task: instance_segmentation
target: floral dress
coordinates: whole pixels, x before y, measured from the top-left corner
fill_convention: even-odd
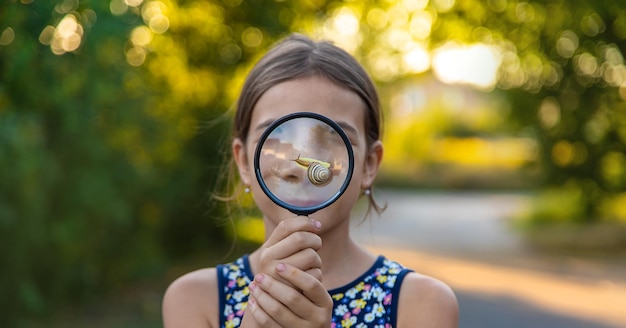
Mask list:
[[[412,271],[380,255],[371,268],[352,282],[344,286],[329,291],[334,303],[331,321],[331,328],[349,327],[362,328],[370,327],[375,328],[389,328],[395,326],[397,314],[397,303],[396,299],[399,294],[401,283],[406,274]],[[248,254],[231,263],[217,266],[218,274],[220,313],[220,327],[227,328],[235,328],[240,326],[248,300],[249,292],[248,285],[253,279],[253,275],[250,269]]]

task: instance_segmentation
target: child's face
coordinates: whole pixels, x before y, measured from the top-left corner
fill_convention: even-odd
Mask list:
[[[351,142],[354,153],[354,170],[351,182],[345,193],[332,205],[311,215],[322,222],[326,228],[349,218],[351,210],[359,196],[362,188],[370,187],[376,174],[382,153],[382,145],[378,142],[370,146],[366,144],[365,121],[366,105],[357,94],[347,89],[340,87],[326,79],[318,76],[310,76],[281,83],[271,88],[262,95],[253,110],[248,138],[245,146],[240,140],[236,140],[233,145],[235,157],[243,182],[251,187],[257,205],[269,222],[277,223],[281,220],[295,216],[293,214],[275,204],[263,193],[255,177],[253,164],[255,150],[260,137],[269,125],[277,119],[294,112],[314,112],[325,116],[335,121],[343,128]]]

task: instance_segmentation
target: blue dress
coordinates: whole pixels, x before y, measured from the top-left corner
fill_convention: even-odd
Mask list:
[[[397,299],[402,281],[406,274],[412,271],[380,255],[374,264],[361,276],[345,286],[328,291],[334,302],[331,324],[331,328],[348,327],[363,328],[367,327],[380,328],[388,328],[396,326],[397,310]],[[240,326],[248,300],[249,292],[248,285],[253,279],[253,275],[250,269],[248,254],[231,263],[217,266],[219,293],[220,328],[236,328]]]

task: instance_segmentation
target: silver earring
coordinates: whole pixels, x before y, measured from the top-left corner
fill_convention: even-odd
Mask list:
[[[250,188],[249,187],[245,187],[244,192],[247,194],[251,193],[250,192]]]
[[[371,190],[372,189],[368,188],[364,190],[364,194],[367,196],[370,196],[371,194]]]

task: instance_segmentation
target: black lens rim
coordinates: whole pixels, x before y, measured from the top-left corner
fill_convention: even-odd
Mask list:
[[[310,112],[297,112],[283,116],[272,123],[264,132],[259,140],[255,151],[254,160],[254,167],[256,179],[264,193],[276,204],[284,208],[297,215],[307,216],[329,206],[337,200],[347,190],[352,178],[354,167],[354,155],[351,143],[348,137],[341,127],[333,120],[321,114]],[[337,192],[326,201],[318,205],[307,207],[294,206],[283,201],[273,194],[265,183],[260,170],[260,157],[262,148],[266,140],[273,131],[280,125],[288,121],[300,118],[311,118],[319,120],[327,124],[335,130],[344,142],[348,155],[348,168],[347,175],[344,182]]]

